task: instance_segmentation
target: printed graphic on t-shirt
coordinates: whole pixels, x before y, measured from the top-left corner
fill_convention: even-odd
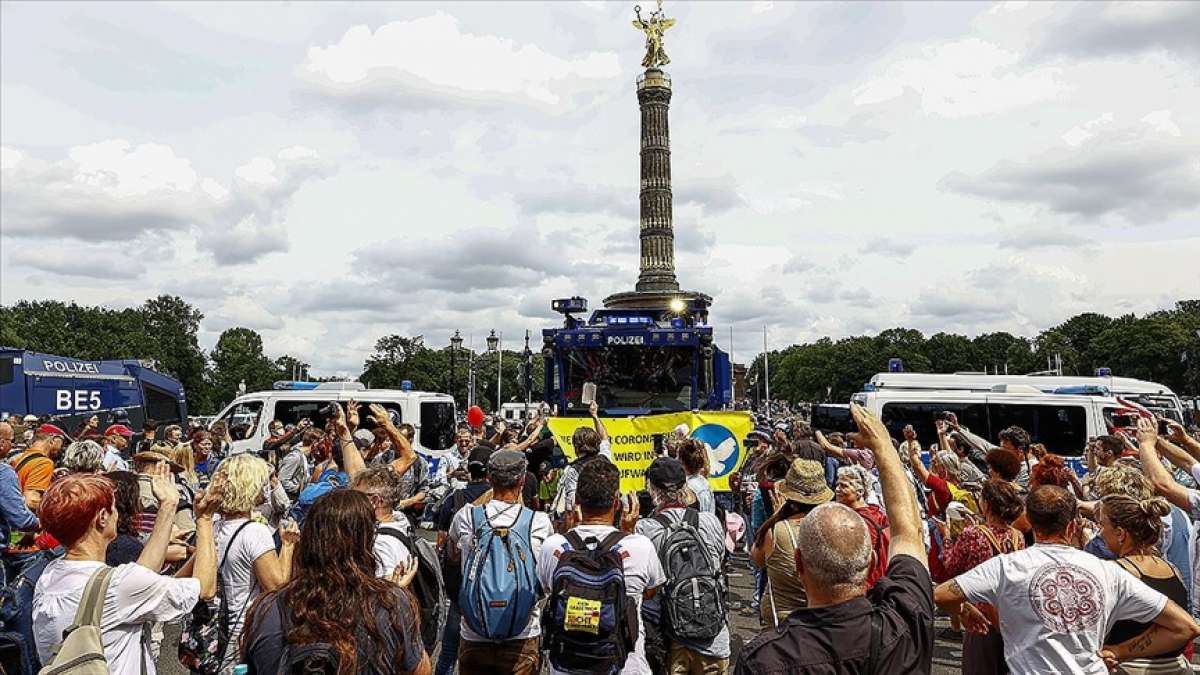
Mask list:
[[[1105,604],[1105,590],[1096,577],[1086,569],[1071,564],[1054,563],[1043,566],[1035,573],[1029,587],[1031,605],[1044,626],[1048,629],[1059,633],[1082,632],[1095,628],[1100,619],[1101,611]]]

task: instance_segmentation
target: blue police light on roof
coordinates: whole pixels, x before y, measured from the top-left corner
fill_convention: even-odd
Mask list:
[[[1107,367],[1099,367],[1096,371],[1096,377],[1112,377],[1112,373],[1111,368]]]
[[[413,385],[412,381],[408,380],[403,380],[400,385],[400,389],[403,391],[413,391]]]
[[[895,373],[899,373],[904,372],[903,364],[902,359],[898,358],[890,358],[888,361],[888,372]]]

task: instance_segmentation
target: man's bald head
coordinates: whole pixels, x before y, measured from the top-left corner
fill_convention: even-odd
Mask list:
[[[863,518],[853,510],[839,503],[827,503],[816,507],[802,519],[798,527],[797,558],[802,565],[805,578],[809,583],[816,584],[825,595],[839,595],[862,590],[871,561],[872,548],[869,532]]]

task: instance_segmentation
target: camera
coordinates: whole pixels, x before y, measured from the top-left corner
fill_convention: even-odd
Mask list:
[[[336,402],[329,402],[318,410],[318,412],[321,416],[328,417],[333,417],[337,415],[339,404]]]

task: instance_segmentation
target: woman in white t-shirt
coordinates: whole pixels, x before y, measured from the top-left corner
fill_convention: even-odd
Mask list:
[[[153,531],[137,561],[114,567],[102,608],[101,630],[108,671],[119,675],[155,674],[156,668],[147,642],[142,641],[143,626],[156,622],[176,620],[191,611],[199,599],[211,599],[216,592],[215,557],[212,517],[224,486],[215,482],[209,495],[195,502],[196,528],[196,557],[174,577],[160,575],[179,497],[165,462],[150,470],[153,491],[160,504]],[[94,574],[107,568],[104,561],[107,547],[115,539],[118,517],[113,483],[99,475],[74,475],[59,479],[45,492],[38,512],[44,528],[68,549],[64,557],[48,563],[34,590],[32,613],[35,643],[41,662],[48,663],[64,632],[74,621],[84,587]]]
[[[224,589],[224,601],[229,611],[230,645],[222,661],[221,673],[230,673],[237,662],[237,648],[246,609],[258,594],[275,590],[288,580],[294,546],[299,536],[299,528],[293,523],[284,523],[279,529],[281,546],[277,554],[272,531],[268,526],[251,518],[251,512],[265,500],[272,470],[266,462],[250,453],[242,453],[226,459],[219,466],[213,480],[223,476],[226,486],[215,528],[218,572]]]

